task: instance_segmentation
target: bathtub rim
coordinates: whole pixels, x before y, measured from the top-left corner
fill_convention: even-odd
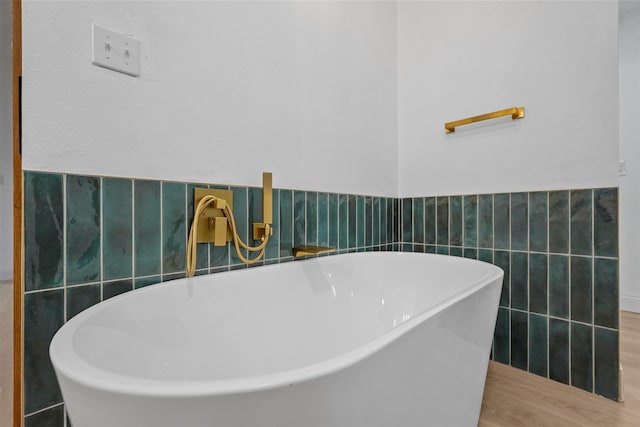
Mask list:
[[[435,254],[391,252],[381,252],[391,256],[416,257],[427,256],[431,257],[454,258],[465,263],[482,263],[488,267],[486,273],[459,292],[448,297],[435,306],[422,312],[363,345],[340,355],[298,368],[262,375],[222,380],[167,380],[130,377],[100,368],[88,362],[73,350],[73,339],[76,330],[95,312],[106,308],[133,293],[150,291],[158,286],[174,286],[190,281],[198,281],[206,279],[208,275],[177,279],[124,293],[101,302],[78,314],[64,324],[55,334],[49,347],[49,356],[57,376],[63,375],[66,381],[71,381],[88,388],[117,394],[163,398],[180,398],[228,395],[262,391],[289,386],[329,375],[354,365],[379,351],[427,319],[443,311],[465,298],[494,283],[501,286],[504,273],[502,269],[494,265],[479,260]],[[317,257],[294,262],[312,263],[318,262],[325,257]],[[368,256],[371,252],[341,254],[347,256]],[[266,269],[277,268],[277,264],[261,267]],[[231,274],[239,271],[229,271],[215,274]],[[65,352],[64,348],[72,348]]]

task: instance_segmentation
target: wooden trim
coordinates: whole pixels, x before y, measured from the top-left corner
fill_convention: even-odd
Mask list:
[[[14,203],[13,216],[13,253],[14,313],[14,382],[13,405],[13,420],[14,427],[21,427],[23,423],[23,275],[23,195],[21,141],[21,122],[20,81],[22,74],[22,0],[11,0],[12,32],[12,56],[13,140],[13,199]]]

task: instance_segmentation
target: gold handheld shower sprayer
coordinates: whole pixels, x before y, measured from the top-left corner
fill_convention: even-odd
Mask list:
[[[233,241],[238,258],[246,264],[254,264],[264,257],[269,238],[273,234],[272,221],[272,174],[268,172],[263,172],[263,223],[253,223],[253,240],[262,240],[258,246],[250,246],[243,241],[238,234],[235,220],[232,209],[233,201],[233,191],[223,190],[196,189],[194,197],[194,217],[189,234],[186,259],[187,269],[187,278],[195,275],[197,243],[213,242],[215,246],[224,246],[227,241]],[[248,258],[243,255],[240,247],[252,252],[259,252],[255,258]]]

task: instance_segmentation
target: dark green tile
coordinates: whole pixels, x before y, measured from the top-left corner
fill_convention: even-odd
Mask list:
[[[424,253],[425,249],[425,246],[422,244],[413,244],[412,251],[413,252]]]
[[[528,193],[513,193],[511,196],[511,250],[528,250]]]
[[[82,311],[100,302],[101,301],[100,284],[96,283],[97,284],[78,286],[68,287],[66,293],[66,301],[67,321]]]
[[[161,215],[160,192],[160,182],[156,181],[134,180],[134,192],[135,250],[135,275],[140,276],[160,274],[161,270]]]
[[[360,248],[364,247],[365,239],[365,205],[363,196],[357,196],[356,201],[357,223],[357,236],[356,247]]]
[[[445,255],[449,255],[449,247],[447,246],[437,246],[436,249],[436,253],[439,254]]]
[[[449,254],[452,256],[462,257],[462,254],[463,252],[461,247],[450,247]]]
[[[560,255],[549,255],[549,315],[565,319],[569,319],[569,257]]]
[[[161,276],[158,275],[156,276],[137,278],[134,279],[134,288],[137,289],[156,284],[161,282]]]
[[[437,197],[436,202],[436,207],[437,211],[436,216],[437,218],[436,225],[437,245],[449,245],[449,197]]]
[[[393,238],[393,242],[399,242],[401,239],[401,229],[400,231],[401,223],[401,203],[400,199],[393,199],[393,235],[392,233]]]
[[[486,195],[480,195],[478,202],[478,246],[484,248],[493,248],[494,243],[493,240],[493,194],[488,194]]]
[[[237,232],[239,236],[243,241],[248,242],[249,238],[249,224],[248,187],[232,187],[230,188],[233,192],[233,213],[235,220]],[[230,246],[230,264],[242,264],[241,260],[238,256],[233,243]],[[249,256],[245,249],[240,249],[242,255],[245,257]],[[174,270],[166,271],[166,270],[162,273],[171,273],[182,270]]]
[[[373,198],[372,219],[372,244],[376,246],[380,244],[380,237],[381,225],[380,212],[381,198],[376,197]]]
[[[569,322],[550,318],[549,321],[549,378],[569,385]]]
[[[24,286],[27,291],[57,287],[63,285],[63,228],[63,190],[62,175],[31,172],[24,172]]]
[[[280,215],[280,205],[279,200],[280,192],[276,189],[272,189],[272,209],[273,233],[270,237],[266,249],[266,256],[265,254],[267,260],[275,259],[279,258],[280,254],[280,225],[279,221]]]
[[[210,256],[211,260],[212,268],[216,268],[228,266],[230,263],[230,254],[231,250],[234,250],[230,242],[228,242],[223,246],[218,246],[210,245]]]
[[[528,314],[521,311],[511,310],[511,366],[521,369],[527,370],[528,366]]]
[[[412,201],[413,223],[413,241],[417,243],[424,243],[424,225],[425,221],[424,212],[424,198],[413,198]]]
[[[251,246],[257,246],[262,243],[262,240],[253,240],[253,223],[263,223],[263,199],[262,188],[250,187],[247,190],[247,200],[248,204],[247,213],[247,225],[248,235],[246,243]],[[249,258],[253,258],[257,256],[258,252],[249,252]]]
[[[49,356],[49,344],[55,333],[64,323],[64,291],[60,289],[33,293],[24,295],[24,412],[28,414],[62,402],[62,397]]]
[[[594,327],[594,352],[595,374],[595,393],[614,400],[618,399],[619,352],[619,333],[617,331]]]
[[[494,197],[494,248],[499,249],[509,249],[510,247],[509,241],[510,217],[510,194],[496,194]]]
[[[547,262],[547,254],[535,254],[531,253],[529,257],[529,311],[534,313],[547,314],[547,281],[548,277]]]
[[[478,259],[485,262],[492,263],[494,262],[493,257],[493,251],[489,249],[479,249],[478,252]],[[507,284],[509,283],[508,278],[507,270],[505,270],[505,275],[507,278]],[[507,266],[509,264],[508,260],[507,262]]]
[[[569,251],[569,191],[555,191],[549,193],[549,251],[552,253],[568,253]]]
[[[475,194],[470,196],[464,196],[464,247],[478,247],[478,237],[477,239],[478,232],[477,228],[478,216],[478,198]]]
[[[24,427],[64,427],[65,420],[64,405],[62,404],[32,415],[25,417],[24,423]]]
[[[381,198],[380,201],[380,245],[384,245],[388,243],[388,236],[387,232],[388,222],[387,208],[388,204],[388,198]]]
[[[313,192],[306,192],[306,244],[311,245],[317,245],[318,239],[318,197],[317,193]]]
[[[198,184],[187,184],[187,201],[186,216],[187,214],[186,226],[187,236],[192,227],[194,211],[195,211],[194,202],[194,198],[195,188],[208,188],[208,185]],[[209,243],[200,243],[196,245],[196,269],[201,269],[208,268],[209,260]],[[137,276],[143,276],[160,273],[158,271],[147,271],[139,272],[136,269],[135,274]],[[137,253],[137,246],[139,241],[137,235],[137,229],[136,232],[136,255]],[[137,210],[134,215],[137,217]],[[137,188],[133,191],[137,193]],[[136,184],[134,181],[134,188]]]
[[[594,323],[597,325],[611,328],[618,329],[619,306],[618,302],[619,300],[618,290],[619,286],[618,273],[618,259],[610,259],[594,258]]]
[[[103,300],[106,300],[117,295],[127,292],[133,289],[133,283],[131,279],[121,280],[103,283]]]
[[[596,256],[618,257],[618,193],[617,188],[609,188],[607,189],[600,189],[594,190],[594,251]]]
[[[402,199],[402,242],[413,242],[413,222],[412,203],[413,199],[409,198]]]
[[[368,247],[373,244],[373,201],[371,197],[367,196],[364,199],[364,206],[365,218],[364,225],[365,229],[364,236],[364,245]]]
[[[528,258],[527,253],[519,252],[513,252],[511,256],[511,307],[522,310],[528,311],[529,308],[528,303]]]
[[[592,345],[593,341],[592,328],[593,327],[577,323],[571,322],[571,385],[593,393],[593,366]]]
[[[510,254],[508,251],[495,251],[493,256],[490,256],[491,251],[487,250],[481,250],[480,254],[486,258],[486,262],[491,262],[503,270],[504,274],[499,305],[505,307],[510,307],[510,279],[511,281]],[[491,257],[491,260],[488,259]]]
[[[450,239],[449,244],[453,246],[461,246],[463,237],[462,204],[462,198],[459,196],[450,196]]]
[[[184,272],[178,272],[180,273],[175,273],[163,275],[162,278],[162,282],[165,282],[173,280],[181,279],[186,277],[186,273]],[[230,267],[231,270],[238,269],[243,269],[247,267],[245,263],[237,265],[231,266]]]
[[[412,252],[413,250],[413,244],[409,243],[406,243],[402,244],[402,251],[405,252]]]
[[[66,231],[67,235],[66,246],[67,253],[66,262],[66,268],[67,284],[76,284],[100,281],[100,179],[95,177],[67,175],[66,180],[67,226]]]
[[[329,246],[329,202],[327,193],[318,193],[318,245],[323,246]]]
[[[349,246],[349,223],[350,219],[349,212],[349,197],[344,194],[340,194],[338,198],[338,221],[339,227],[338,240],[340,249],[347,249]]]
[[[357,201],[357,197],[354,195],[348,195],[347,200],[348,198],[348,248],[355,248],[357,245],[357,207],[356,209]]]
[[[425,243],[430,244],[436,244],[436,199],[433,197],[429,197],[424,199],[424,214],[425,218],[424,225],[424,238]]]
[[[493,359],[498,362],[505,364],[510,364],[510,314],[508,309],[504,308],[499,308],[498,311],[494,336],[493,355]]]
[[[592,255],[592,240],[593,236],[592,231],[593,227],[592,222],[592,190],[573,190],[571,193],[571,254]]]
[[[478,255],[478,250],[474,248],[464,248],[464,251],[463,256],[466,258],[473,259],[477,259]]]
[[[578,257],[571,257],[571,319],[588,323],[592,323],[592,262],[590,258]]]
[[[535,314],[531,314],[529,320],[529,363],[528,368],[529,372],[545,377],[547,377],[547,342],[548,338],[547,327],[547,317]]]
[[[132,239],[133,235],[132,224],[132,180],[116,178],[103,178],[102,186],[103,198],[103,280],[117,279],[132,276]],[[182,204],[183,220],[184,224],[184,194],[183,192]]]
[[[425,248],[425,253],[435,254],[436,252],[436,247],[433,245],[426,245]]]
[[[329,205],[328,210],[329,220],[328,229],[329,239],[328,246],[338,248],[339,246],[339,198],[338,194],[332,194],[329,194],[328,201]]]
[[[293,223],[293,192],[290,190],[285,190],[281,189],[279,192],[280,212],[280,227],[279,231],[280,235],[280,257],[282,258],[292,256],[292,249],[294,245],[293,236],[293,232],[294,228]]]
[[[529,251],[547,252],[547,236],[548,230],[547,228],[548,220],[547,216],[548,212],[547,200],[548,194],[547,192],[534,192],[529,194]]]

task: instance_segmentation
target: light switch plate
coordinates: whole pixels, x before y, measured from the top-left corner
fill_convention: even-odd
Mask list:
[[[627,166],[625,161],[619,161],[619,176],[626,176],[627,174]]]
[[[96,65],[137,77],[140,75],[140,42],[135,39],[105,28],[94,23],[92,26],[92,63]]]

